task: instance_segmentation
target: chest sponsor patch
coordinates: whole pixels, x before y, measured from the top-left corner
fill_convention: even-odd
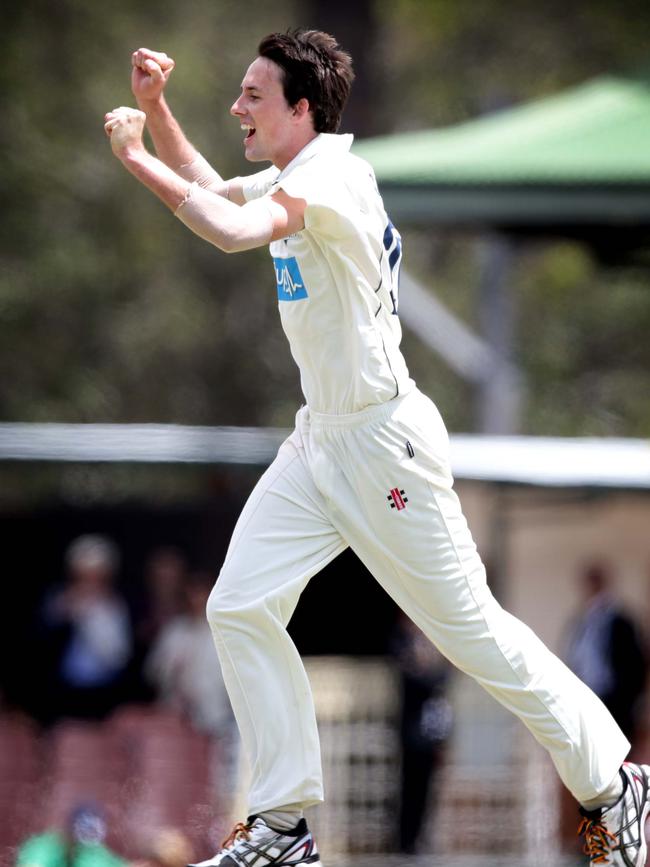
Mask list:
[[[295,301],[307,298],[308,294],[296,259],[292,257],[285,258],[275,257],[273,259],[276,278],[278,301]]]

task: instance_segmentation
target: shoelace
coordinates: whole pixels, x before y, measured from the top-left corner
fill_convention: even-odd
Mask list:
[[[251,835],[250,826],[242,822],[238,822],[235,826],[228,837],[224,841],[222,844],[222,849],[227,849],[235,845],[238,839],[242,839],[249,840]]]
[[[613,846],[618,842],[617,837],[613,834],[597,819],[593,819],[583,818],[578,829],[578,835],[585,837],[585,843],[583,849],[584,853],[589,856],[591,863],[605,863],[612,850]]]

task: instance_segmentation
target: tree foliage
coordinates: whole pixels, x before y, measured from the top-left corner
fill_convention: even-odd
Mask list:
[[[298,398],[297,378],[278,326],[267,254],[263,250],[234,260],[188,234],[158,202],[129,178],[112,156],[102,128],[104,112],[116,105],[133,103],[129,90],[130,51],[142,43],[165,48],[179,63],[169,90],[171,102],[199,148],[228,175],[243,172],[239,127],[227,115],[246,65],[255,50],[258,31],[252,34],[248,17],[235,3],[88,4],[69,0],[54,5],[29,1],[14,8],[10,29],[3,30],[4,90],[9,96],[2,133],[2,170],[6,204],[1,246],[0,313],[2,318],[0,412],[4,419],[79,421],[165,421],[242,423],[269,420],[278,412],[277,394],[293,405]],[[258,10],[259,33],[285,26],[280,3],[272,13]]]
[[[6,9],[0,33],[4,114],[0,135],[3,224],[0,245],[0,418],[4,420],[289,424],[300,398],[298,376],[279,326],[267,251],[227,257],[190,234],[113,160],[102,129],[103,113],[118,104],[130,104],[129,56],[141,43],[167,51],[178,62],[169,87],[169,102],[196,145],[224,175],[244,174],[239,127],[227,114],[260,37],[273,29],[341,21],[342,3],[237,3],[231,0],[88,3],[77,0],[25,0]],[[549,93],[599,73],[637,68],[645,61],[650,13],[641,0],[519,3],[516,16],[495,0],[378,0],[364,3],[354,42],[365,102],[351,106],[344,126],[382,132],[451,123],[500,105]],[[650,278],[643,268],[603,268],[585,247],[565,244],[527,246],[514,279],[520,296],[519,351],[529,389],[524,428],[535,433],[606,433],[648,435],[648,331],[650,316]],[[474,315],[476,278],[473,239],[419,234],[407,235],[405,251],[415,269],[433,280],[448,303],[471,322]],[[413,370],[455,429],[473,427],[470,391],[407,334],[404,345]]]

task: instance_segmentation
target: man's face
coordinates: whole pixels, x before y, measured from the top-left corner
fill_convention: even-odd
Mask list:
[[[244,141],[245,155],[248,160],[253,162],[269,160],[281,168],[295,155],[293,143],[296,131],[295,114],[293,110],[288,104],[283,93],[281,68],[270,59],[258,57],[249,67],[242,82],[242,93],[231,108],[231,114],[239,119],[246,134]]]

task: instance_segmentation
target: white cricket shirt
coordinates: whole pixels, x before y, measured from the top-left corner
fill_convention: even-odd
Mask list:
[[[397,313],[401,239],[385,212],[371,165],[350,153],[352,135],[321,134],[311,141],[281,173],[275,166],[242,180],[246,200],[270,194],[282,187],[289,196],[306,200],[305,229],[269,245],[274,264],[281,322],[300,372],[302,388],[308,406],[315,411],[330,414],[352,413],[389,400],[414,388],[400,350],[401,328]]]

